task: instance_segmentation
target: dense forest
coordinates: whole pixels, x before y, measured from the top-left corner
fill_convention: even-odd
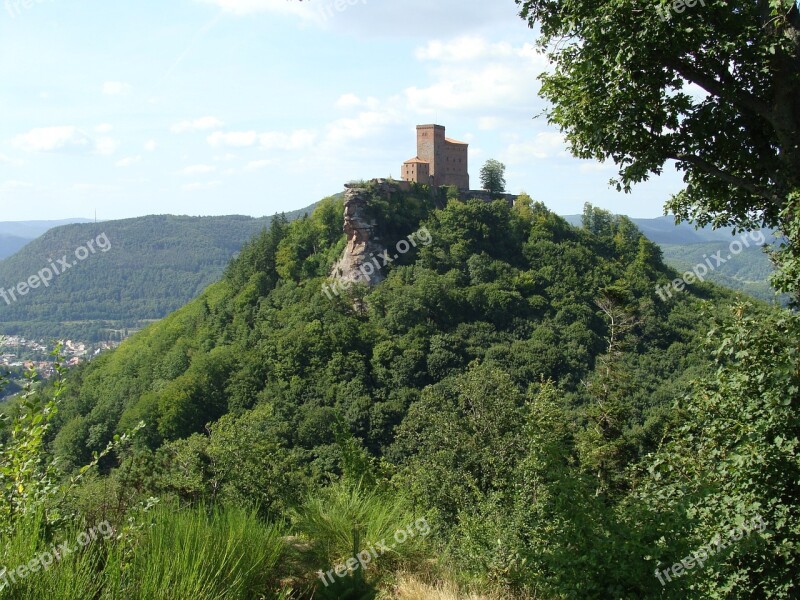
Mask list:
[[[770,303],[777,302],[786,306],[790,299],[788,295],[778,295],[769,283],[769,279],[774,270],[774,266],[762,247],[751,247],[743,249],[740,253],[708,274],[707,280]],[[714,256],[721,248],[727,252],[728,244],[739,237],[732,237],[725,242],[701,243],[689,245],[677,245],[665,244],[661,245],[665,263],[682,273],[704,262],[710,256]]]
[[[72,260],[75,251],[104,232],[113,250],[95,252],[50,282],[46,293],[34,290],[8,303],[0,297],[0,333],[34,338],[76,339],[91,342],[117,339],[116,331],[135,330],[178,309],[220,278],[228,262],[248,239],[270,223],[270,218],[150,216],[98,224],[74,224],[54,229],[13,257],[0,262],[0,287],[10,289],[66,255]],[[661,246],[666,264],[682,271],[703,261],[703,256],[724,247],[730,240],[727,231],[694,230],[687,225],[680,227],[668,220],[645,220],[650,227],[646,235]],[[768,302],[775,301],[775,293],[767,281],[774,268],[761,248],[754,246],[746,249],[733,261],[710,273],[707,279]],[[313,206],[284,215],[291,221],[313,210]],[[574,224],[580,222],[580,216],[565,217]]]
[[[0,298],[0,331],[6,334],[60,339],[71,337],[87,341],[114,339],[108,332],[115,329],[136,329],[144,322],[161,318],[200,294],[206,287],[220,278],[227,264],[246,241],[270,223],[270,217],[257,219],[245,216],[201,217],[162,215],[100,223],[72,224],[53,229],[31,243],[21,252],[0,262],[0,288],[11,289],[53,265],[64,274],[53,276],[44,294],[42,286],[7,302]],[[88,243],[103,235],[108,242],[108,249],[84,252]],[[67,269],[59,268],[59,259],[65,257],[72,265]],[[290,221],[310,209],[303,209],[286,215]],[[87,257],[76,260],[76,252]]]
[[[630,221],[587,205],[582,227],[575,227],[524,196],[515,204],[453,201],[439,210],[426,187],[408,194],[370,195],[370,208],[388,245],[423,227],[432,241],[387,267],[387,280],[373,288],[358,285],[332,300],[320,291],[344,246],[341,198],[324,199],[312,215],[290,224],[281,217],[244,247],[220,280],[189,304],[57,383],[58,407],[38,439],[52,452],[59,473],[82,473],[55,501],[42,501],[38,515],[78,514],[87,524],[110,521],[123,541],[103,544],[62,569],[64,581],[94,573],[91,597],[167,598],[136,589],[137,577],[217,589],[198,598],[304,597],[367,598],[389,582],[408,576],[519,597],[556,598],[729,597],[733,588],[793,597],[798,535],[793,497],[798,482],[796,393],[799,375],[791,365],[800,339],[797,319],[709,284],[696,284],[663,303],[654,289],[677,276]],[[228,527],[271,540],[258,577],[212,583],[192,574],[205,559],[180,555],[168,570],[139,560],[200,535],[224,537]],[[324,586],[320,577],[370,542],[422,519],[429,529],[364,571],[352,570]],[[714,538],[753,524],[758,518],[768,525],[679,578],[670,569]],[[35,598],[40,580],[26,579],[18,589]],[[127,558],[119,544],[140,548]],[[248,549],[242,561],[257,560]]]
[[[570,224],[524,194],[514,202],[443,199],[435,189],[412,184],[404,193],[373,182],[358,192],[358,211],[337,196],[322,200],[312,214],[293,221],[277,216],[229,261],[220,280],[203,289],[197,273],[163,240],[165,255],[182,268],[144,256],[134,262],[135,239],[92,228],[93,240],[106,233],[117,252],[98,253],[81,268],[117,260],[115,278],[131,277],[149,259],[133,298],[98,297],[142,310],[167,309],[147,286],[170,280],[200,295],[107,353],[67,374],[56,349],[55,377],[45,385],[33,373],[0,418],[0,597],[25,600],[487,599],[798,598],[800,549],[800,160],[800,5],[794,0],[691,3],[659,1],[650,8],[608,0],[515,0],[550,66],[539,74],[547,121],[560,131],[572,156],[615,165],[614,187],[622,193],[675,166],[685,184],[664,205],[679,220],[742,234],[777,230],[780,239],[767,250],[775,268],[770,284],[793,299],[789,309],[760,302],[666,266],[661,252],[631,221],[586,204],[579,226]],[[425,240],[386,262],[376,284],[336,287],[343,253],[365,242],[365,231],[388,249],[407,239]],[[59,314],[61,299],[83,303],[86,319],[96,318],[94,300],[75,288],[67,299],[50,293],[51,309],[33,303],[13,310]],[[198,249],[215,256],[214,228],[196,239]]]

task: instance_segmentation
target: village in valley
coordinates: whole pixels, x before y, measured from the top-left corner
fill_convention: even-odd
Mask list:
[[[54,358],[51,354],[60,342],[64,366],[70,368],[74,367],[104,351],[112,349],[118,346],[120,342],[116,341],[106,341],[94,343],[76,342],[70,340],[52,341],[28,339],[22,336],[11,335],[0,337],[0,367],[7,369],[33,369],[42,377],[46,378],[54,375]]]

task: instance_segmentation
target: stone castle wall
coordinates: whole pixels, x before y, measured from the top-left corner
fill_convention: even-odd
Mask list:
[[[468,144],[446,139],[444,126],[431,124],[417,126],[417,156],[413,159],[404,163],[401,169],[401,176],[404,180],[431,185],[434,187],[454,185],[463,190],[469,190],[468,157]]]

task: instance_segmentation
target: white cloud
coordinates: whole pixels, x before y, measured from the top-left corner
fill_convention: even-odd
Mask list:
[[[306,19],[316,19],[316,10],[312,10],[308,3],[293,1],[287,2],[287,0],[198,0],[204,3],[216,5],[225,11],[239,16],[252,14],[269,12],[283,14],[293,14]]]
[[[215,146],[246,147],[251,146],[255,144],[258,136],[255,131],[248,131],[246,132],[216,132],[208,136],[207,140],[210,145]]]
[[[20,166],[23,164],[22,161],[12,158],[2,154],[0,154],[0,164],[4,164],[12,166]]]
[[[365,0],[195,0],[219,7],[227,13],[239,16],[269,13],[294,17],[305,23],[312,23],[320,27],[337,29],[365,36],[376,37],[430,38],[435,36],[454,34],[494,25],[512,23],[517,30],[522,22],[517,16],[512,0],[489,2],[481,0],[403,0],[402,5],[395,2]]]
[[[211,181],[207,182],[198,182],[182,185],[181,188],[184,191],[196,191],[210,189],[214,188],[221,185],[222,181]]]
[[[195,175],[209,173],[216,171],[216,167],[208,165],[199,164],[186,167],[180,171],[180,175]]]
[[[259,160],[257,161],[252,161],[247,164],[244,168],[245,171],[253,171],[262,169],[272,164],[272,160]]]
[[[508,111],[524,110],[530,113],[536,112],[533,106],[543,102],[537,98],[538,76],[550,68],[545,57],[537,53],[531,44],[515,46],[505,43],[491,43],[480,37],[457,37],[449,42],[430,42],[416,51],[417,59],[433,65],[428,69],[435,82],[426,88],[410,87],[403,92],[409,109],[422,114],[434,114],[439,111],[497,111],[499,106]]]
[[[503,121],[501,118],[495,117],[481,117],[478,121],[478,128],[483,131],[488,131],[492,130],[497,129],[502,125]]]
[[[124,158],[120,160],[115,163],[116,166],[122,168],[126,168],[138,163],[141,162],[141,156],[133,156]]]
[[[310,130],[301,129],[289,133],[279,132],[267,132],[260,134],[254,131],[234,132],[226,132],[218,131],[208,136],[207,141],[211,146],[244,147],[250,147],[258,142],[262,148],[270,150],[300,150],[312,147],[318,134]],[[214,160],[228,161],[236,158],[234,154],[227,154]]]
[[[316,139],[316,133],[309,130],[297,130],[289,134],[278,132],[269,132],[259,135],[259,141],[261,146],[267,149],[294,150],[304,149],[312,146]]]
[[[397,3],[368,0],[314,0],[310,1],[286,0],[196,0],[222,8],[225,12],[239,16],[263,13],[295,16],[306,22],[313,22],[321,26],[338,28],[370,36],[422,38],[451,33],[462,32],[491,24],[512,21],[517,25],[521,22],[511,1],[491,2],[478,0],[404,0],[399,11]]]
[[[341,95],[337,101],[336,106],[341,109],[347,109],[365,107],[373,110],[379,108],[380,102],[376,97],[369,97],[363,100],[356,95],[351,93]]]
[[[24,134],[17,135],[12,142],[14,146],[30,152],[91,152],[95,150],[96,144],[88,134],[74,126],[62,126],[58,127],[36,128]]]
[[[124,95],[128,94],[131,90],[131,85],[127,83],[123,82],[115,81],[108,81],[103,84],[102,89],[103,94],[111,96],[118,95]]]
[[[5,191],[9,191],[25,189],[30,189],[35,187],[33,184],[26,182],[14,180],[8,180],[0,184],[0,189]]]
[[[107,133],[111,131],[112,131],[113,127],[111,124],[103,123],[105,124],[100,124],[96,126],[95,125],[94,131],[98,133]]]
[[[441,110],[450,110],[454,111],[494,109],[498,106],[510,108],[528,104],[535,99],[536,90],[532,87],[538,73],[529,73],[515,65],[494,63],[485,66],[449,69],[440,74],[439,81],[426,88],[413,87],[406,89],[405,93],[409,107],[416,111],[429,114]]]
[[[389,125],[402,123],[405,119],[393,108],[385,108],[376,110],[363,111],[354,117],[339,119],[328,125],[325,137],[326,144],[338,146],[353,140],[362,139],[371,135],[381,134]]]
[[[73,190],[80,192],[87,192],[106,193],[120,191],[118,190],[122,189],[117,186],[107,185],[102,184],[84,183],[77,183],[72,186]]]
[[[148,140],[144,145],[144,149],[149,152],[152,152],[156,150],[158,146],[158,143],[154,140]]]
[[[213,129],[217,129],[225,125],[222,121],[212,116],[207,116],[192,120],[185,120],[171,126],[171,131],[174,133],[182,133],[190,131],[197,131]]]
[[[354,94],[348,92],[348,94],[341,95],[336,104],[337,108],[352,108],[360,106],[361,102],[360,98]]]
[[[477,36],[462,36],[446,42],[435,40],[431,41],[424,47],[418,48],[415,53],[416,57],[420,60],[430,60],[444,62],[451,62],[474,61],[480,59],[499,57],[509,57],[515,54],[513,47],[505,42],[490,44],[484,38]]]
[[[229,162],[237,159],[238,158],[236,154],[230,153],[226,153],[226,154],[214,157],[213,160],[219,162]]]
[[[525,162],[534,159],[545,159],[560,156],[569,156],[566,147],[566,142],[561,133],[548,131],[538,133],[533,140],[517,142],[510,144],[506,150],[506,160],[511,163]]]
[[[113,154],[116,150],[119,144],[115,139],[108,137],[102,137],[97,140],[96,145],[96,153],[103,155],[109,155]]]

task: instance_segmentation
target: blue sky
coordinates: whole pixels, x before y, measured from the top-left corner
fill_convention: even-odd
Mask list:
[[[612,166],[570,158],[558,131],[536,116],[546,107],[538,95],[537,77],[548,65],[533,49],[535,35],[518,16],[514,0],[312,0],[183,0],[123,2],[119,0],[0,0],[0,160],[0,220],[25,220],[96,216],[102,220],[166,213],[196,215],[245,214],[259,216],[300,208],[341,189],[348,180],[399,175],[401,163],[415,154],[415,125],[434,122],[447,126],[447,136],[469,142],[471,187],[478,188],[480,166],[490,157],[506,163],[509,192],[525,191],[560,214],[580,212],[584,201],[638,218],[660,216],[665,199],[680,188],[680,178],[672,171],[623,195],[608,186]]]

